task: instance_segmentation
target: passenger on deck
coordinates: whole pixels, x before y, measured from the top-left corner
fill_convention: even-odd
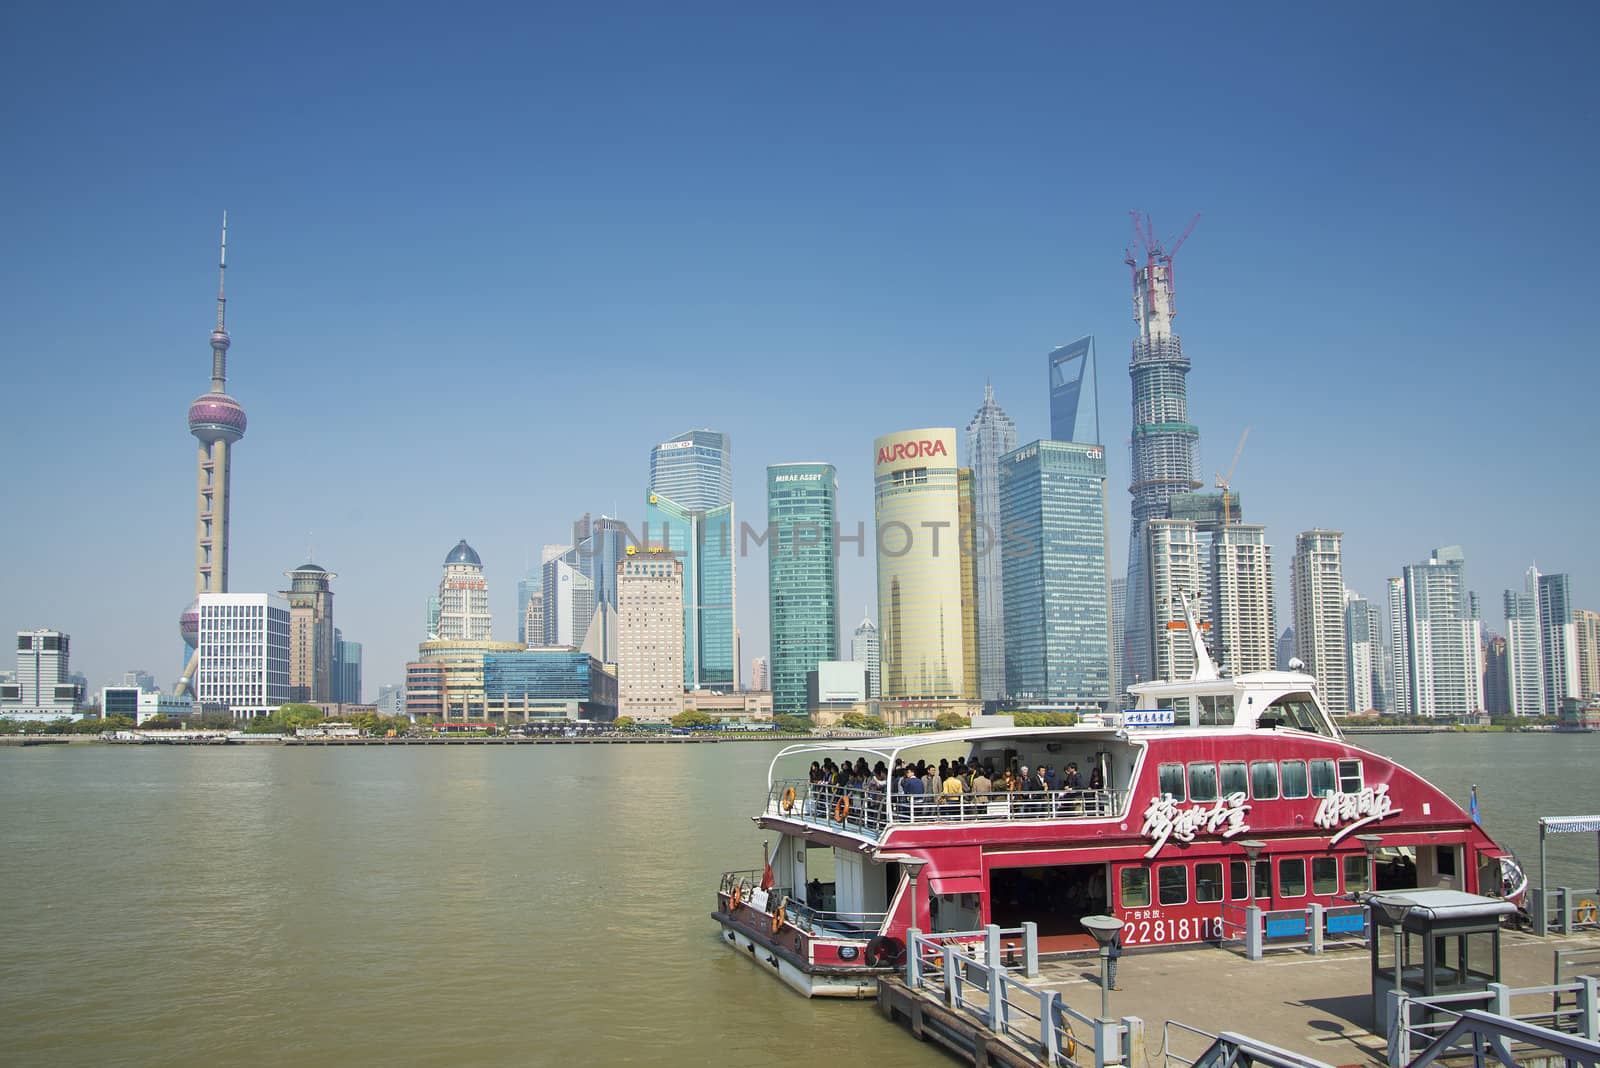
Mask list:
[[[1041,774],[1045,784],[1045,788],[1053,792],[1058,788],[1059,782],[1059,776],[1051,763],[1044,766]]]
[[[1105,789],[1105,785],[1102,772],[1098,764],[1091,771],[1089,783],[1089,789],[1093,791],[1101,791]]]
[[[1082,789],[1078,768],[1075,762],[1069,762],[1062,780],[1062,789],[1067,792],[1074,792]]]
[[[929,796],[937,795],[942,785],[936,768],[929,766],[923,761],[918,761],[918,768],[924,787],[924,793]]]
[[[904,767],[902,777],[896,781],[895,791],[897,795],[895,808],[898,816],[905,817],[911,815],[913,803],[912,798],[922,796],[924,792],[923,782],[917,776],[915,766],[908,764]]]
[[[947,775],[942,784],[941,793],[941,802],[952,804],[957,802],[965,791],[965,787],[953,768],[948,768]]]
[[[970,786],[972,793],[976,795],[986,795],[994,791],[994,784],[983,768],[979,767],[972,776]]]

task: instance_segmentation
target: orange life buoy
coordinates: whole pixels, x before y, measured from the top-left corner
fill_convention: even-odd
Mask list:
[[[836,823],[844,823],[850,811],[850,800],[846,797],[840,797],[834,807],[833,816]]]
[[[1573,911],[1573,923],[1578,924],[1595,924],[1600,918],[1600,906],[1592,899],[1582,899]]]
[[[796,796],[793,786],[784,790],[781,796],[780,803],[782,812],[786,814],[790,813],[794,805]]]
[[[736,886],[733,891],[730,897],[730,912],[737,910],[742,902],[742,888]]]
[[[786,920],[786,916],[784,908],[780,905],[776,911],[772,914],[770,930],[772,934],[776,935],[780,931]]]

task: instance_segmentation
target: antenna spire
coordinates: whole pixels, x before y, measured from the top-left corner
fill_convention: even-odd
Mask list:
[[[219,282],[216,325],[210,341],[213,352],[212,392],[221,393],[225,391],[226,377],[226,356],[231,340],[225,328],[225,288],[227,213],[223,212],[221,247],[219,259]]]

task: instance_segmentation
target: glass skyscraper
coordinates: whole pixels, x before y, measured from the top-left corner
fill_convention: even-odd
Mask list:
[[[648,496],[644,538],[648,547],[667,549],[683,562],[684,660],[684,683],[687,688],[733,689],[735,682],[734,558],[736,550],[732,503],[707,510],[688,509],[665,496],[653,493]]]
[[[1086,336],[1052,351],[1049,355],[1051,440],[1099,444],[1097,371],[1093,336]]]
[[[1029,707],[1068,711],[1101,711],[1108,707],[1112,694],[1105,455],[1100,445],[1042,439],[1007,454],[999,461],[1001,524],[1007,535],[1001,556],[1005,590],[1005,659],[1007,691],[1014,700]]]
[[[806,715],[808,711],[807,673],[838,656],[838,641],[837,476],[834,465],[823,463],[791,463],[768,466],[767,475],[770,655],[771,686],[774,714]]]
[[[1016,432],[1014,423],[994,399],[993,387],[986,385],[983,403],[966,428],[967,461],[973,474],[974,545],[980,687],[984,701],[997,701],[1005,693],[1003,583],[998,547],[1000,538],[998,458],[1016,448]]]
[[[651,451],[649,492],[674,501],[684,509],[708,511],[730,504],[732,500],[731,445],[728,434],[700,429],[687,431],[654,446]]]

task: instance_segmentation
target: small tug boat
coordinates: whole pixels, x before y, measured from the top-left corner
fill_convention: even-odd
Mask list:
[[[765,802],[753,821],[777,837],[763,868],[722,874],[714,914],[726,943],[806,996],[867,997],[876,993],[877,977],[903,967],[907,929],[936,934],[1036,923],[1040,952],[1091,950],[1096,944],[1079,922],[1085,915],[1110,914],[1122,920],[1126,947],[1190,946],[1236,938],[1246,904],[1272,910],[1350,907],[1351,894],[1439,886],[1519,901],[1528,883],[1515,859],[1442,791],[1390,759],[1347,742],[1317,699],[1311,675],[1275,671],[1220,678],[1198,639],[1193,679],[1133,686],[1135,708],[1060,728],[986,727],[915,735],[796,744],[781,750],[769,768]],[[892,786],[902,765],[943,761],[975,767],[1079,769],[1079,788],[941,796],[901,792]],[[892,787],[843,785],[812,777],[810,765],[823,761],[885,767]]]

